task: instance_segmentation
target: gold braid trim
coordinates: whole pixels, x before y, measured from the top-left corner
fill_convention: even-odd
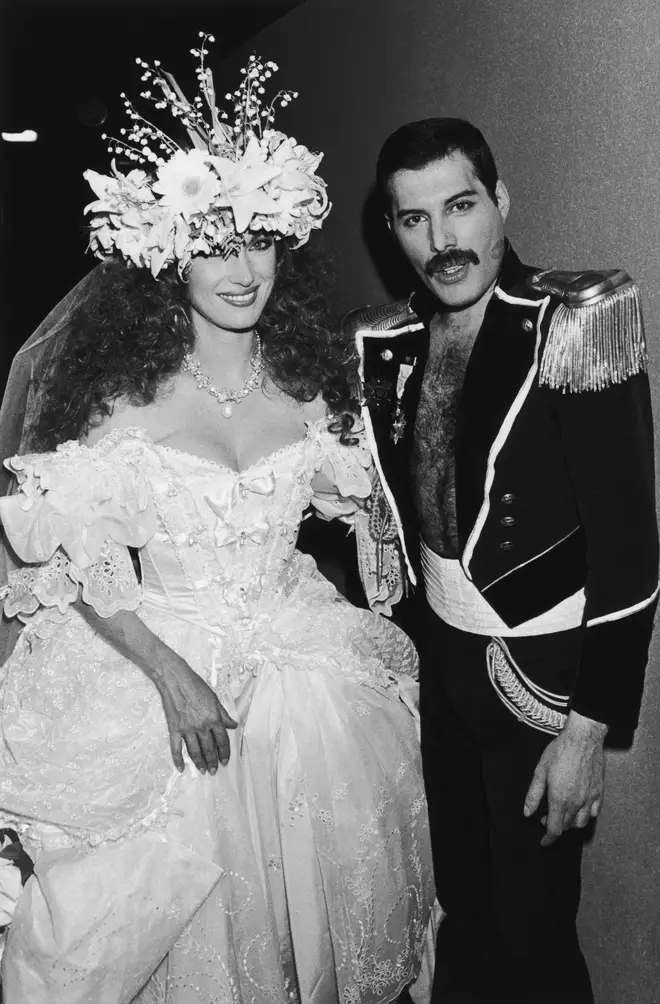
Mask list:
[[[568,696],[554,694],[534,684],[514,662],[504,644],[498,639],[493,639],[489,645],[486,654],[489,677],[499,698],[519,720],[536,729],[556,736],[563,727],[567,718]]]
[[[597,273],[544,273],[532,277],[530,284],[537,290],[561,296],[563,301],[554,312],[540,370],[539,383],[563,392],[576,393],[601,390],[612,385],[621,383],[637,373],[646,371],[648,362],[639,289],[624,271],[613,271]]]
[[[421,327],[421,322],[415,313],[409,306],[408,301],[401,300],[378,306],[365,306],[352,309],[345,314],[342,321],[342,330],[354,333],[360,329],[384,332],[394,330],[399,327],[406,329],[408,325],[416,323]]]

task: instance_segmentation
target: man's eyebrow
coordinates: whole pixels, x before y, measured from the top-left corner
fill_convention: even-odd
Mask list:
[[[477,189],[466,189],[454,194],[445,200],[445,207],[461,199],[478,195]],[[421,208],[410,208],[402,208],[396,212],[396,218],[399,219],[403,218],[404,216],[416,214],[423,215],[428,211]]]
[[[445,207],[452,203],[463,198],[468,197],[473,197],[479,194],[476,189],[465,189],[453,195],[445,200]]]
[[[427,211],[423,209],[411,208],[406,208],[396,211],[396,218],[400,219],[405,216],[413,214],[424,215]]]

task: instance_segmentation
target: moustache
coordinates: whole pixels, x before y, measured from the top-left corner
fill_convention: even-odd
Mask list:
[[[443,252],[439,252],[435,255],[425,264],[424,269],[427,276],[432,277],[437,272],[450,267],[454,267],[469,263],[479,265],[480,259],[476,252],[471,249],[450,249]]]

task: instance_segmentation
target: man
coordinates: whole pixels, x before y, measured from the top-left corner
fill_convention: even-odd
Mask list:
[[[421,697],[422,741],[438,894],[447,915],[439,930],[434,997],[439,1002],[472,1001],[592,1002],[590,979],[575,933],[584,827],[599,814],[603,797],[603,745],[608,729],[631,731],[637,723],[658,588],[652,422],[638,291],[625,272],[540,272],[521,263],[503,235],[510,199],[482,134],[458,119],[432,119],[403,126],[387,140],[378,159],[377,178],[391,232],[424,285],[407,302],[353,311],[348,319],[360,351],[365,390],[364,417],[385,494],[371,514],[373,546],[395,526],[411,582],[423,584],[429,614],[422,635]]]

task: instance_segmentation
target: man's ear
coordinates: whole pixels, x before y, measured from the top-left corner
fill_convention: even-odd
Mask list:
[[[497,205],[503,220],[506,221],[510,207],[510,197],[507,188],[501,180],[498,180],[495,190],[496,202]]]

